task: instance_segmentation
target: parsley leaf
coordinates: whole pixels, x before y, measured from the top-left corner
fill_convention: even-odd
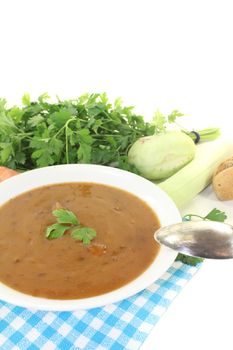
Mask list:
[[[46,91],[45,93],[44,93],[38,97],[38,101],[42,104],[44,104],[46,100],[50,99],[50,97]]]
[[[205,216],[204,219],[207,219],[213,221],[224,222],[227,218],[227,216],[225,212],[221,211],[216,208],[215,208]]]
[[[164,115],[158,110],[157,110],[154,115],[152,122],[155,126],[155,130],[157,133],[162,132],[166,130],[166,125],[167,121]]]
[[[64,225],[58,224],[60,223],[56,223],[52,225],[47,227],[46,232],[46,238],[51,239],[59,238],[63,236],[66,230],[67,230],[71,227],[70,226]]]
[[[2,163],[5,163],[9,158],[12,152],[12,145],[9,143],[5,143],[4,145],[2,144],[1,143],[2,149],[0,152],[0,158]]]
[[[96,237],[96,231],[94,229],[86,227],[82,227],[82,228],[75,229],[71,234],[71,235],[74,239],[82,241],[84,245],[90,244],[91,240],[95,237]]]
[[[91,146],[86,143],[82,142],[79,147],[78,152],[77,150],[78,159],[80,163],[90,163],[91,157],[91,150],[92,150]]]
[[[169,115],[168,116],[168,121],[169,123],[173,123],[175,122],[177,117],[181,117],[185,115],[181,113],[177,110],[175,110]]]
[[[30,106],[31,101],[30,100],[30,95],[27,93],[25,93],[22,98],[22,102],[24,106]]]
[[[72,115],[69,109],[65,108],[63,108],[51,114],[49,118],[50,118],[50,122],[55,124],[55,126],[59,128],[63,127],[66,123],[72,116]]]
[[[84,245],[90,244],[91,240],[96,237],[97,234],[95,230],[91,228],[82,226],[76,215],[72,211],[65,209],[57,209],[52,212],[58,222],[47,227],[45,231],[45,235],[47,239],[54,239],[59,238],[63,236],[67,230],[71,230],[72,228],[71,236],[73,239],[82,241]]]
[[[76,216],[73,212],[66,209],[57,209],[52,212],[55,217],[57,218],[57,222],[60,223],[70,224],[75,225],[79,225],[80,223]]]
[[[80,163],[90,163],[91,161],[91,156],[92,148],[91,146],[93,142],[94,141],[92,136],[90,135],[90,131],[87,129],[83,129],[77,132],[77,136],[79,139],[79,148],[77,152],[78,159]]]

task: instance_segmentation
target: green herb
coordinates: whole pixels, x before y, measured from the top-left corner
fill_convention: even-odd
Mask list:
[[[195,214],[188,214],[183,217],[184,222],[185,221],[189,221],[192,220],[193,216],[194,218],[198,218],[202,220],[208,220],[213,221],[224,222],[227,218],[227,217],[226,213],[216,208],[215,208],[209,212],[206,216],[202,216]],[[193,257],[185,255],[186,254],[179,253],[176,259],[177,261],[181,261],[186,264],[194,266],[196,266],[196,265],[204,260],[203,258]]]
[[[51,225],[46,228],[45,236],[49,239],[54,239],[62,237],[65,233],[66,231],[71,230],[71,235],[73,239],[79,240],[83,242],[83,244],[88,245],[95,236],[96,238],[96,232],[94,229],[87,227],[83,227],[76,216],[73,212],[66,209],[57,209],[52,212],[55,217],[56,217],[57,221],[57,223]]]
[[[199,135],[200,139],[200,141],[210,141],[215,139],[219,137],[220,133],[220,129],[218,128],[206,128],[201,130],[189,131],[179,124],[177,122],[177,118],[184,116],[185,115],[181,113],[177,110],[172,111],[167,117],[162,114],[159,110],[157,110],[154,115],[152,122],[152,123],[155,127],[155,133],[159,133],[164,132],[166,131],[169,124],[174,123],[177,127],[178,125],[179,129],[190,137],[191,137],[195,142],[197,138],[197,134]]]
[[[184,255],[186,254],[179,253],[176,259],[176,261],[180,261],[183,262],[183,263],[188,265],[195,266],[202,262],[203,262],[204,259],[202,258],[195,257]]]
[[[136,167],[128,163],[127,153],[130,147],[135,141],[144,136],[150,136],[156,133],[164,132],[169,124],[173,123],[177,124],[177,118],[184,115],[176,110],[166,117],[160,112],[156,112],[152,123],[145,122],[142,116],[135,114],[132,107],[123,106],[121,99],[117,99],[113,104],[109,102],[106,93],[98,94],[85,94],[76,99],[63,101],[57,97],[57,102],[51,103],[47,93],[40,96],[37,101],[31,101],[29,94],[25,94],[22,99],[22,107],[15,106],[9,109],[5,99],[0,99],[0,165],[25,170],[52,165],[72,163],[90,163],[114,166],[137,173]],[[202,141],[211,140],[219,136],[219,129],[212,129],[197,130]],[[179,126],[180,129],[194,139],[196,135]]]
[[[143,136],[153,135],[156,127],[144,121],[143,117],[134,113],[133,108],[123,106],[121,100],[117,99],[114,104],[110,103],[106,94],[101,94],[85,94],[76,99],[64,101],[58,99],[56,103],[51,103],[47,94],[40,96],[37,101],[32,101],[27,93],[22,98],[23,107],[17,107],[7,108],[5,99],[0,100],[0,164],[8,167],[27,170],[51,165],[71,163],[90,163],[115,166],[130,171],[137,172],[135,168],[127,162],[127,153],[130,146],[139,138]]]
[[[205,219],[213,221],[224,222],[227,218],[227,216],[225,212],[221,211],[216,208],[214,208],[210,213],[205,216]]]
[[[68,210],[64,209],[53,210],[53,214],[57,219],[57,221],[58,223],[67,224],[79,225],[80,224],[79,221],[74,213]]]
[[[195,214],[186,214],[183,219],[188,221],[192,219],[192,217],[201,218],[199,219],[205,220],[209,220],[213,221],[224,222],[227,218],[227,216],[225,212],[221,211],[216,208],[215,208],[209,212],[206,216],[202,216]]]
[[[66,230],[70,229],[70,226],[64,225],[57,223],[56,223],[52,225],[48,227],[47,226],[46,233],[46,238],[51,239],[53,239],[58,238],[63,236]]]
[[[94,229],[86,227],[81,227],[83,228],[78,228],[73,231],[72,231],[71,235],[74,239],[82,241],[85,244],[90,244],[91,240],[95,237],[96,237],[96,231]]]

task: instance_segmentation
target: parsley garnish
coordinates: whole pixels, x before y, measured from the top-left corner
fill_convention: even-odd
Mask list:
[[[209,212],[206,216],[202,216],[195,214],[186,214],[183,218],[184,221],[188,221],[192,219],[192,217],[201,218],[199,219],[206,220],[221,222],[224,222],[226,220],[227,216],[225,212],[218,210],[220,209],[215,208]]]
[[[78,228],[72,231],[71,236],[75,239],[80,240],[85,244],[90,244],[91,240],[95,237],[96,237],[96,231],[94,229],[86,227],[81,227],[83,228]]]
[[[55,217],[56,217],[57,221],[57,223],[51,225],[46,228],[45,236],[49,239],[54,239],[62,237],[65,233],[66,231],[71,230],[71,236],[73,239],[82,241],[84,245],[88,245],[95,236],[96,238],[96,232],[94,229],[87,227],[82,226],[79,221],[75,214],[73,212],[66,209],[57,209],[52,212]]]
[[[216,208],[215,208],[209,212],[206,216],[202,216],[195,214],[186,214],[183,218],[184,221],[189,221],[193,219],[191,218],[197,218],[201,220],[207,220],[220,222],[224,222],[227,218],[227,217],[226,213]],[[186,254],[179,253],[176,259],[177,261],[181,261],[186,264],[194,266],[196,266],[196,265],[204,260],[203,258],[194,257],[185,255]]]
[[[216,208],[215,208],[205,216],[204,219],[207,220],[222,222],[224,222],[227,218],[227,217],[226,213],[221,211]]]
[[[57,222],[59,223],[66,224],[80,225],[80,223],[75,214],[71,211],[64,209],[53,210],[53,215],[57,218]]]

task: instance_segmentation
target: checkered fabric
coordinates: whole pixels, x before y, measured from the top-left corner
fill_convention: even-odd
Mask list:
[[[78,310],[75,312],[57,312],[35,311],[12,305],[0,301],[0,350],[53,350],[57,349],[66,350],[72,349],[99,350],[122,350],[129,349],[134,350],[139,349],[152,329],[169,306],[172,301],[182,288],[193,276],[200,266],[191,267],[180,262],[175,262],[163,276],[148,288],[132,297],[119,303],[108,305],[104,307],[85,311]]]

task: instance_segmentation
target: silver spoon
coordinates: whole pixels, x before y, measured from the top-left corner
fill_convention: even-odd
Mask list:
[[[233,226],[221,222],[199,221],[194,222],[188,221],[160,228],[160,229],[155,232],[154,238],[160,243],[174,250],[191,256],[214,259],[224,259],[233,258]]]

